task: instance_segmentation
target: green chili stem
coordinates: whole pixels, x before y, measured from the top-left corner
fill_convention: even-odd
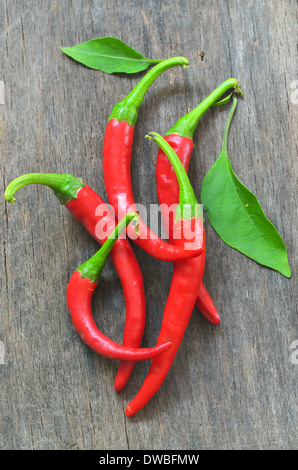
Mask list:
[[[162,62],[162,61],[166,59],[149,59],[148,61],[152,64],[158,64]]]
[[[7,202],[15,203],[14,195],[18,190],[27,185],[34,184],[39,184],[47,186],[51,188],[61,204],[65,204],[69,201],[76,198],[79,189],[85,186],[85,185],[81,179],[68,174],[55,174],[49,173],[45,174],[41,173],[33,173],[29,174],[26,174],[15,179],[9,184],[5,192],[5,198]]]
[[[154,132],[151,132],[145,137],[150,140],[154,140],[163,151],[166,155],[170,161],[173,167],[178,181],[179,187],[179,200],[178,207],[176,212],[176,216],[180,215],[179,216],[190,220],[193,216],[202,218],[201,210],[186,172],[179,158],[168,142],[160,135]]]
[[[233,92],[231,93],[227,96],[221,100],[216,102],[210,106],[213,107],[220,106],[228,103],[233,95],[235,93]]]
[[[81,272],[81,278],[88,278],[92,282],[97,282],[100,278],[101,272],[105,264],[107,258],[112,249],[116,242],[119,237],[126,228],[129,223],[131,223],[136,226],[138,225],[139,217],[136,212],[132,212],[127,214],[119,223],[112,232],[100,249],[88,260],[76,269]]]
[[[176,124],[168,131],[166,135],[177,134],[183,137],[193,138],[193,135],[200,119],[207,110],[216,103],[217,100],[227,91],[233,87],[235,92],[243,95],[238,82],[235,78],[231,78],[223,82],[218,88],[217,88],[195,108],[190,112],[178,120]]]
[[[225,129],[224,131],[222,148],[222,152],[228,153],[227,150],[227,142],[230,125],[237,105],[237,99],[234,95],[233,99],[233,103],[230,111],[228,117]]]
[[[181,65],[185,68],[189,66],[189,61],[184,57],[174,57],[160,62],[154,67],[143,77],[132,91],[120,102],[115,105],[109,117],[109,120],[115,118],[119,121],[127,121],[129,125],[133,125],[136,123],[138,116],[138,109],[142,102],[149,88],[159,75],[161,75],[166,70],[175,66]]]

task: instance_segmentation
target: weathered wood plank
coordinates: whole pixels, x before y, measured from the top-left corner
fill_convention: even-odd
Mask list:
[[[149,92],[140,110],[136,131],[132,171],[136,201],[147,205],[157,202],[154,174],[157,149],[143,138],[151,130],[163,133],[226,78],[237,77],[246,96],[239,103],[229,136],[229,155],[237,175],[258,197],[269,219],[275,224],[286,243],[293,275],[291,280],[260,266],[223,244],[206,220],[208,251],[204,280],[221,314],[221,326],[211,326],[195,310],[178,354],[162,389],[138,415],[131,419],[124,417],[125,406],[138,390],[148,369],[148,363],[138,364],[125,390],[117,395],[112,388],[117,364],[97,356],[80,341],[74,331],[66,308],[65,293],[68,279],[75,268],[96,251],[97,245],[59,204],[48,189],[37,187],[24,188],[18,195],[16,206],[7,206],[0,197],[0,208],[2,215],[0,260],[2,267],[0,298],[1,310],[0,337],[5,349],[5,364],[0,366],[1,385],[0,402],[0,449],[297,449],[297,366],[291,363],[291,343],[298,339],[295,306],[297,299],[297,200],[297,125],[298,107],[295,91],[297,77],[297,3],[259,0],[146,2],[142,0],[98,2],[77,0],[60,2],[5,1],[0,4],[0,80],[5,84],[5,103],[0,105],[1,193],[13,178],[27,172],[69,172],[81,177],[106,199],[100,157],[105,127],[110,110],[138,81],[139,77],[109,76],[80,66],[60,52],[60,47],[107,35],[118,37],[147,56],[161,58],[179,55],[188,57],[191,65],[187,70],[173,69],[161,76]],[[156,340],[171,278],[172,265],[154,260],[136,247],[136,253],[144,273],[148,316],[143,345],[152,345]],[[203,177],[219,154],[227,109],[214,109],[204,116],[195,135],[196,148],[190,165],[190,178],[198,195]],[[116,340],[121,341],[125,315],[125,307],[120,283],[112,266],[109,262],[104,272],[101,287],[95,295],[94,308],[103,330]]]

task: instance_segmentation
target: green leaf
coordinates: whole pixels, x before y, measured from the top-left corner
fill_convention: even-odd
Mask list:
[[[109,74],[114,73],[125,73],[130,74],[139,72],[147,69],[150,65],[159,63],[162,60],[154,60],[146,58],[117,38],[111,37],[104,37],[87,41],[72,47],[66,47],[60,48],[63,52],[74,59],[90,68],[102,71]]]
[[[291,277],[291,271],[288,263],[286,247],[281,237],[275,227],[266,217],[256,196],[240,182],[233,170],[227,152],[227,137],[229,128],[237,103],[238,98],[234,97],[233,105],[230,112],[224,136],[221,154],[204,178],[201,189],[201,200],[207,216],[213,228],[225,243],[259,263],[277,271],[287,277]]]

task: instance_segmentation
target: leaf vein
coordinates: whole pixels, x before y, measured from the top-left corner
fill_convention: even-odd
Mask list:
[[[227,156],[225,154],[224,156],[229,176],[231,183],[232,187],[241,206],[248,219],[252,226],[256,231],[260,238],[265,242],[266,246],[268,246],[270,251],[272,254],[278,265],[284,265],[285,267],[285,264],[280,262],[280,260],[276,257],[275,252],[271,245],[267,242],[266,237],[264,237],[252,219],[247,212],[245,207],[240,198],[236,188],[236,185],[234,184],[232,172],[229,164],[229,160]],[[270,222],[267,218],[264,213],[266,220]]]

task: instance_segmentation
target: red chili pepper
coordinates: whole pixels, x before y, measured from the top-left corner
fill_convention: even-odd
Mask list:
[[[103,168],[104,178],[108,199],[115,211],[116,216],[118,220],[124,216],[127,212],[136,210],[131,183],[131,177],[130,170],[134,130],[135,125],[138,117],[138,109],[149,87],[160,74],[171,67],[179,65],[188,66],[188,60],[182,57],[176,57],[162,62],[154,67],[142,78],[138,84],[127,96],[124,100],[116,104],[111,113],[107,127],[105,132],[103,150]],[[190,250],[184,250],[180,247],[169,244],[162,240],[147,227],[144,222],[140,218],[139,229],[139,235],[134,232],[129,234],[137,244],[154,257],[164,261],[176,261],[196,256],[202,251],[202,247]]]
[[[220,319],[219,314],[203,282],[201,282],[201,283],[198,290],[196,302],[195,304],[197,308],[203,315],[208,321],[214,324],[218,324],[220,323]]]
[[[160,333],[156,345],[161,345],[168,341],[173,342],[170,349],[152,361],[150,368],[141,388],[137,395],[128,405],[125,412],[126,416],[132,416],[144,407],[161,386],[171,366],[177,352],[192,313],[200,284],[203,276],[206,250],[204,229],[201,210],[182,164],[170,145],[159,135],[151,132],[150,136],[164,151],[173,165],[178,179],[180,191],[173,236],[173,243],[185,249],[189,242],[197,243],[197,238],[203,239],[203,252],[200,256],[187,260],[175,262],[172,281],[168,298],[164,311]],[[185,229],[191,228],[192,237]]]
[[[170,341],[154,348],[147,348],[141,349],[124,346],[114,342],[99,331],[93,319],[91,307],[92,296],[98,284],[103,267],[110,252],[120,235],[130,222],[136,221],[140,217],[135,213],[129,213],[122,219],[96,254],[78,268],[71,277],[67,289],[67,305],[71,315],[74,326],[83,341],[95,351],[101,355],[113,359],[128,361],[139,361],[151,359],[164,352],[172,345]]]
[[[50,187],[58,198],[61,204],[64,204],[71,213],[101,245],[105,242],[108,236],[115,227],[115,217],[99,196],[87,185],[80,179],[70,175],[45,174],[35,173],[21,176],[10,183],[5,192],[5,197],[8,202],[15,202],[14,194],[22,187],[31,184],[42,184]],[[116,242],[110,254],[111,259],[119,276],[123,289],[126,306],[126,319],[123,340],[123,345],[135,348],[140,347],[145,325],[145,317],[146,307],[142,273],[129,241],[122,235]],[[134,367],[134,363],[125,361],[124,363],[120,362],[115,382],[115,389],[119,390],[124,387]]]
[[[228,90],[233,88],[237,91],[242,93],[236,79],[232,78],[224,82],[193,110],[189,113],[181,118],[167,133],[165,139],[174,150],[178,156],[186,172],[188,172],[190,158],[194,147],[193,142],[193,134],[197,126],[200,119],[207,110],[216,103],[219,98]],[[179,197],[179,186],[175,172],[169,160],[163,151],[159,148],[156,169],[157,193],[166,232],[170,243],[173,243],[174,211],[169,211],[168,208],[173,207],[178,203]],[[198,296],[196,305],[200,312],[212,323],[217,324],[221,321],[217,310],[206,288],[202,283],[198,291]]]
[[[145,326],[146,312],[146,303],[142,273],[139,264],[128,239],[122,236],[118,240],[115,244],[110,254],[111,260],[116,270],[122,285],[126,308],[126,318],[122,343],[125,346],[137,348],[141,346]],[[67,208],[78,221],[84,226],[91,236],[101,244],[105,241],[104,235],[101,228],[106,224],[110,228],[107,233],[115,227],[116,220],[110,209],[98,195],[91,188],[86,185],[78,194],[78,199],[73,199],[66,204]],[[135,363],[130,361],[120,361],[114,384],[114,389],[118,391],[122,390],[129,379],[134,367]],[[100,205],[103,218],[97,210]]]

